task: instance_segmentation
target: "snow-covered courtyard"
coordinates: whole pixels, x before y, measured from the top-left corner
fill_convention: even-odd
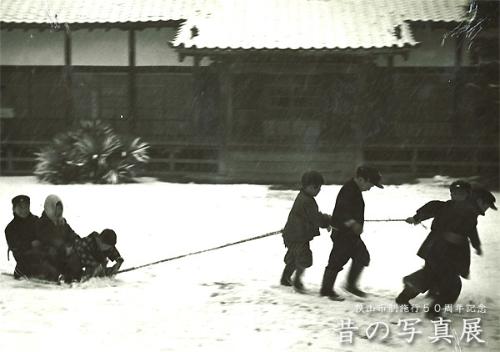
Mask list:
[[[394,311],[394,298],[402,287],[401,278],[419,268],[424,263],[415,253],[428,232],[430,221],[416,227],[402,222],[366,222],[363,237],[371,255],[371,264],[363,273],[360,286],[372,295],[362,300],[341,290],[346,270],[341,273],[336,285],[346,298],[345,302],[334,302],[317,296],[322,275],[331,247],[330,235],[324,230],[311,243],[315,265],[306,271],[304,281],[311,294],[302,295],[279,285],[285,251],[281,234],[120,274],[113,279],[95,279],[79,284],[56,286],[17,280],[5,275],[0,275],[0,351],[340,351],[389,351],[406,349],[410,351],[454,351],[467,350],[496,351],[500,350],[499,272],[498,265],[500,216],[490,209],[479,221],[478,229],[483,245],[483,256],[472,255],[471,280],[463,280],[463,290],[455,308],[463,311],[445,315],[451,322],[448,343],[434,323],[425,319],[423,313],[410,314]],[[115,185],[42,185],[32,177],[1,177],[0,182],[0,226],[4,229],[12,217],[11,198],[19,193],[31,196],[31,211],[40,216],[46,195],[56,194],[64,201],[64,218],[81,237],[106,228],[114,228],[118,235],[118,248],[125,259],[123,269],[279,230],[283,227],[297,191],[277,189],[262,185],[215,185],[166,183],[144,178],[137,184]],[[417,208],[432,199],[448,200],[448,184],[453,180],[437,177],[414,184],[391,185],[364,193],[367,219],[401,219],[412,215]],[[316,199],[321,211],[331,214],[340,185],[326,185]],[[14,260],[7,261],[7,246],[3,238],[0,242],[0,272],[13,272]],[[407,343],[410,330],[405,328],[403,319],[421,319],[415,326],[416,332],[413,343]],[[480,317],[475,333],[464,329],[464,324]],[[351,344],[346,326],[350,320],[354,329]],[[422,295],[414,301],[423,307],[427,301]]]

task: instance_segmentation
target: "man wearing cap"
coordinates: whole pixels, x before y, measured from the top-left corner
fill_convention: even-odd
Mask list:
[[[342,186],[338,194],[334,210],[332,216],[332,225],[333,229],[331,237],[333,242],[333,246],[329,257],[328,264],[325,270],[320,291],[320,296],[326,296],[333,300],[344,300],[333,289],[337,275],[348,261],[352,259],[351,267],[347,278],[347,282],[344,288],[353,294],[362,297],[366,296],[366,293],[360,290],[357,286],[358,280],[364,267],[369,265],[370,259],[369,253],[363,241],[360,236],[363,232],[365,203],[363,199],[362,192],[370,190],[374,186],[382,188],[381,180],[381,176],[378,170],[369,166],[359,166],[356,171],[356,176]]]
[[[431,227],[431,231],[416,254],[426,261],[423,268],[403,278],[404,288],[396,299],[396,303],[412,309],[409,300],[429,290],[433,300],[430,311],[426,314],[430,319],[438,315],[442,306],[446,304],[453,304],[458,298],[462,285],[460,277],[468,278],[470,267],[470,243],[478,255],[482,254],[481,245],[477,231],[477,217],[484,214],[489,207],[496,210],[494,196],[488,191],[480,187],[472,188],[469,197],[465,200],[450,200],[446,202],[433,201],[435,205],[429,206],[430,202],[420,208],[414,216],[407,219],[407,222],[415,224],[429,218],[434,218]]]
[[[93,232],[86,237],[76,240],[75,247],[75,251],[80,261],[82,271],[81,276],[85,279],[92,277],[111,276],[117,273],[124,260],[116,248],[117,238],[115,231],[108,229],[104,229],[101,233]],[[107,268],[108,259],[112,261],[117,262],[111,267]]]
[[[5,229],[5,234],[8,248],[12,253],[17,263],[15,268],[14,275],[16,278],[23,277],[30,277],[36,270],[37,259],[35,254],[34,247],[38,244],[35,237],[37,217],[30,212],[30,198],[25,195],[18,195],[12,199],[13,213],[14,217]]]

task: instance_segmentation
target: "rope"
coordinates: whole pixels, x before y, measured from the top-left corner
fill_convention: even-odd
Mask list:
[[[406,222],[406,219],[368,219],[363,221],[368,222],[404,222],[402,221]],[[417,224],[421,225],[425,230],[429,229],[421,222]]]
[[[149,263],[133,267],[118,271],[116,274],[124,273],[146,267],[154,265],[161,263],[178,259],[207,252],[216,250],[235,245],[251,241],[260,239],[278,234],[282,232],[282,230],[278,230],[261,235],[229,243],[215,247],[188,253],[168,258]]]
[[[402,221],[406,221],[406,219],[368,219],[363,221],[368,222],[393,222]]]

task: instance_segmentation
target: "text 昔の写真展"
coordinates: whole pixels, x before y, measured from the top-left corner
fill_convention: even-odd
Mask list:
[[[383,341],[393,334],[410,344],[419,336],[422,336],[423,332],[419,329],[423,324],[421,319],[417,318],[410,318],[408,319],[399,319],[397,323],[398,331],[392,331],[390,327],[389,323],[381,321],[370,323],[362,329],[355,324],[351,319],[342,319],[336,331],[339,335],[341,344],[353,344],[357,332],[365,332],[364,339]],[[455,340],[461,341],[468,344],[475,342],[481,344],[486,342],[480,337],[483,331],[481,327],[481,318],[463,318],[461,330],[459,335],[452,330],[451,320],[442,317],[438,317],[429,321],[433,326],[433,333],[426,338],[433,344],[441,342],[450,344]]]

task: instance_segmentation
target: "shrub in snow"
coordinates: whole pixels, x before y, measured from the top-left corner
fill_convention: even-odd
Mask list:
[[[145,163],[150,159],[147,153],[149,145],[136,138],[127,143],[106,124],[95,120],[81,122],[79,128],[57,135],[49,145],[36,154],[37,162],[34,173],[41,180],[55,184],[78,183],[113,183],[129,182],[133,180],[134,172],[138,164]]]

